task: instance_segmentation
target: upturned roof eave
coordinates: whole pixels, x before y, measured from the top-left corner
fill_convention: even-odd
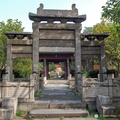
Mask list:
[[[54,16],[50,15],[52,16],[47,16],[35,14],[30,12],[29,15],[29,19],[33,21],[36,21],[36,18],[40,20],[44,20],[42,21],[49,19],[54,19],[56,22],[56,20],[59,21],[62,19],[66,19],[68,21],[72,21],[76,20],[80,22],[80,23],[86,20],[86,15],[80,15],[77,17],[63,17],[65,16],[61,17],[63,16],[59,17],[58,16]]]

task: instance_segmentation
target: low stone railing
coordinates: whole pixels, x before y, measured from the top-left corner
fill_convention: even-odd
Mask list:
[[[2,99],[8,97],[6,98],[10,98],[13,97],[18,98],[19,101],[24,101],[28,102],[30,101],[34,101],[34,88],[35,86],[33,73],[30,77],[30,81],[28,82],[10,82],[7,80],[8,76],[8,74],[5,74],[3,77],[3,82],[1,82],[0,87],[0,98]]]
[[[83,75],[82,78],[82,97],[83,101],[95,101],[96,96],[99,95],[109,96],[111,98],[120,97],[120,82],[118,81],[119,82],[114,82],[114,78],[113,80],[111,75],[108,75],[107,77],[107,81],[105,82],[101,82],[93,81],[95,82],[91,81],[87,81],[85,75]]]

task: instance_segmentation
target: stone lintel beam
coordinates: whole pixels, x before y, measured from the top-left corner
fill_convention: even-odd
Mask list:
[[[99,41],[82,41],[81,45],[82,47],[87,46],[97,46],[95,47],[99,46],[104,45],[104,43]]]
[[[53,23],[55,24],[47,23],[39,23],[39,29],[49,29],[47,30],[52,29],[54,29],[59,30],[57,29],[68,30],[75,30],[78,26],[80,24],[61,24]]]
[[[61,21],[59,22],[63,21],[64,18],[64,22],[66,20],[68,22],[80,23],[86,20],[86,15],[81,15],[77,17],[55,17],[57,16],[54,17],[50,16],[46,16],[38,15],[33,13],[29,13],[29,19],[36,22],[45,21],[50,21],[48,20],[55,21]]]
[[[32,46],[32,40],[7,40],[7,44],[17,45],[21,45]]]
[[[18,32],[6,31],[5,34],[9,39],[15,39],[13,38],[17,37],[17,39],[23,39],[24,37],[28,37],[28,39],[32,39],[32,32]]]

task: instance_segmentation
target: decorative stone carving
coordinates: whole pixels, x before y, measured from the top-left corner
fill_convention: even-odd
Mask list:
[[[53,23],[54,21],[54,19],[47,19],[48,24],[49,23]]]
[[[60,21],[61,23],[65,23],[66,25],[67,21],[66,19],[61,19]]]
[[[27,35],[28,39],[32,39],[33,38],[32,35],[31,33],[31,35]]]
[[[15,35],[13,34],[6,34],[9,39],[14,39],[15,37]]]
[[[17,39],[23,39],[24,37],[24,35],[16,35]]]
[[[72,10],[78,12],[78,9],[76,8],[76,4],[72,4]]]

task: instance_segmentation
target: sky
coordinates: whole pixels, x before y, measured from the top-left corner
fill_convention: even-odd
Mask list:
[[[25,27],[24,31],[27,32],[32,32],[32,21],[28,19],[30,18],[28,16],[29,12],[36,13],[38,8],[41,2],[42,3],[44,4],[44,9],[56,9],[67,10],[71,10],[71,6],[72,4],[76,4],[76,8],[78,9],[80,15],[86,14],[87,15],[87,19],[82,24],[82,29],[83,31],[84,27],[91,27],[96,24],[99,23],[100,23],[101,19],[102,8],[101,7],[108,1],[106,0],[0,0],[0,22],[2,21],[6,22],[8,18],[9,19],[17,19],[22,22],[23,27]]]

